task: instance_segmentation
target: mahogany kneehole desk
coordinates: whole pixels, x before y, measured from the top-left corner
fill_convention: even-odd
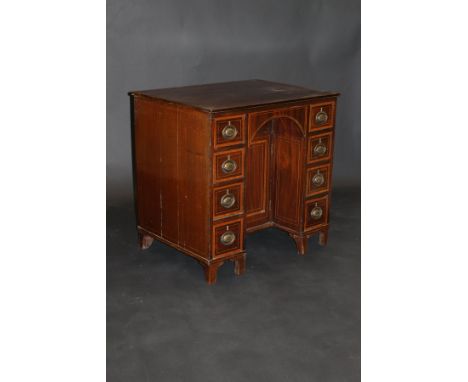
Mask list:
[[[320,245],[326,245],[328,235],[336,101],[339,93],[316,91],[300,87],[258,80],[241,81],[175,88],[130,92],[131,101],[134,177],[137,219],[140,247],[146,250],[155,238],[196,259],[203,265],[208,283],[215,283],[218,267],[228,260],[235,261],[235,273],[240,276],[245,270],[246,255],[244,240],[246,233],[273,226],[287,231],[294,240],[300,255],[305,254],[309,237],[318,232]]]

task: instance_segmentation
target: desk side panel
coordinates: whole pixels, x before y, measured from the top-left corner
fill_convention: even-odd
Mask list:
[[[189,254],[198,257],[209,258],[210,250],[210,195],[211,171],[209,115],[198,111],[181,106],[142,97],[134,97],[134,149],[136,185],[136,201],[139,226]]]

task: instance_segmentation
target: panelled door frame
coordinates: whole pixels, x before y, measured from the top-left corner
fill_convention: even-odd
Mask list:
[[[278,202],[275,194],[277,189],[276,182],[276,141],[279,122],[285,119],[290,121],[289,130],[297,135],[296,143],[300,140],[299,154],[301,162],[297,170],[299,195],[296,195],[298,203],[302,204],[303,181],[302,172],[305,160],[303,154],[305,149],[308,114],[308,105],[300,105],[286,108],[266,110],[248,114],[246,169],[246,228],[272,224],[275,219],[275,212],[278,206]],[[293,226],[300,230],[301,217],[299,213]],[[258,163],[259,156],[263,162]],[[258,180],[259,174],[263,179]],[[298,205],[299,212],[302,206]],[[262,149],[261,153],[255,152]],[[256,206],[251,204],[257,202]]]

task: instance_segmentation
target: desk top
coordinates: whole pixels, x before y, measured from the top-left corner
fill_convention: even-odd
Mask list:
[[[338,96],[340,93],[318,91],[296,86],[256,79],[252,80],[217,83],[171,88],[136,91],[129,92],[130,95],[139,95],[181,104],[211,112],[216,112],[234,109],[259,106],[286,102],[297,101],[315,98]]]

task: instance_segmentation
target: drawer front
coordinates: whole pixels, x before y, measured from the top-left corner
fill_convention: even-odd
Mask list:
[[[306,200],[305,204],[304,231],[315,229],[327,224],[328,222],[328,209],[329,205],[328,200],[328,196],[307,200]]]
[[[215,219],[235,214],[239,214],[243,212],[243,183],[235,183],[227,186],[215,187],[213,191],[213,214]]]
[[[239,149],[235,150],[224,151],[219,153],[214,153],[213,175],[214,183],[219,182],[228,181],[240,178],[244,176],[244,149]]]
[[[227,222],[224,222],[213,226],[213,245],[212,247],[214,252],[212,257],[222,257],[243,251],[243,219],[238,219]]]
[[[330,171],[330,163],[325,165],[318,166],[312,167],[307,169],[306,182],[306,195],[307,197],[321,193],[327,192],[329,191],[330,179],[331,172]]]
[[[236,145],[245,143],[244,115],[238,115],[236,116],[232,116],[219,118],[215,119],[214,124],[214,130],[213,134],[214,138],[214,148],[216,149],[228,146]]]
[[[335,101],[330,101],[311,105],[310,109],[309,132],[332,128],[334,126],[335,114]]]
[[[316,135],[309,137],[308,143],[308,147],[307,158],[308,163],[313,163],[321,161],[329,160],[331,158],[332,150],[332,132],[328,133]]]

